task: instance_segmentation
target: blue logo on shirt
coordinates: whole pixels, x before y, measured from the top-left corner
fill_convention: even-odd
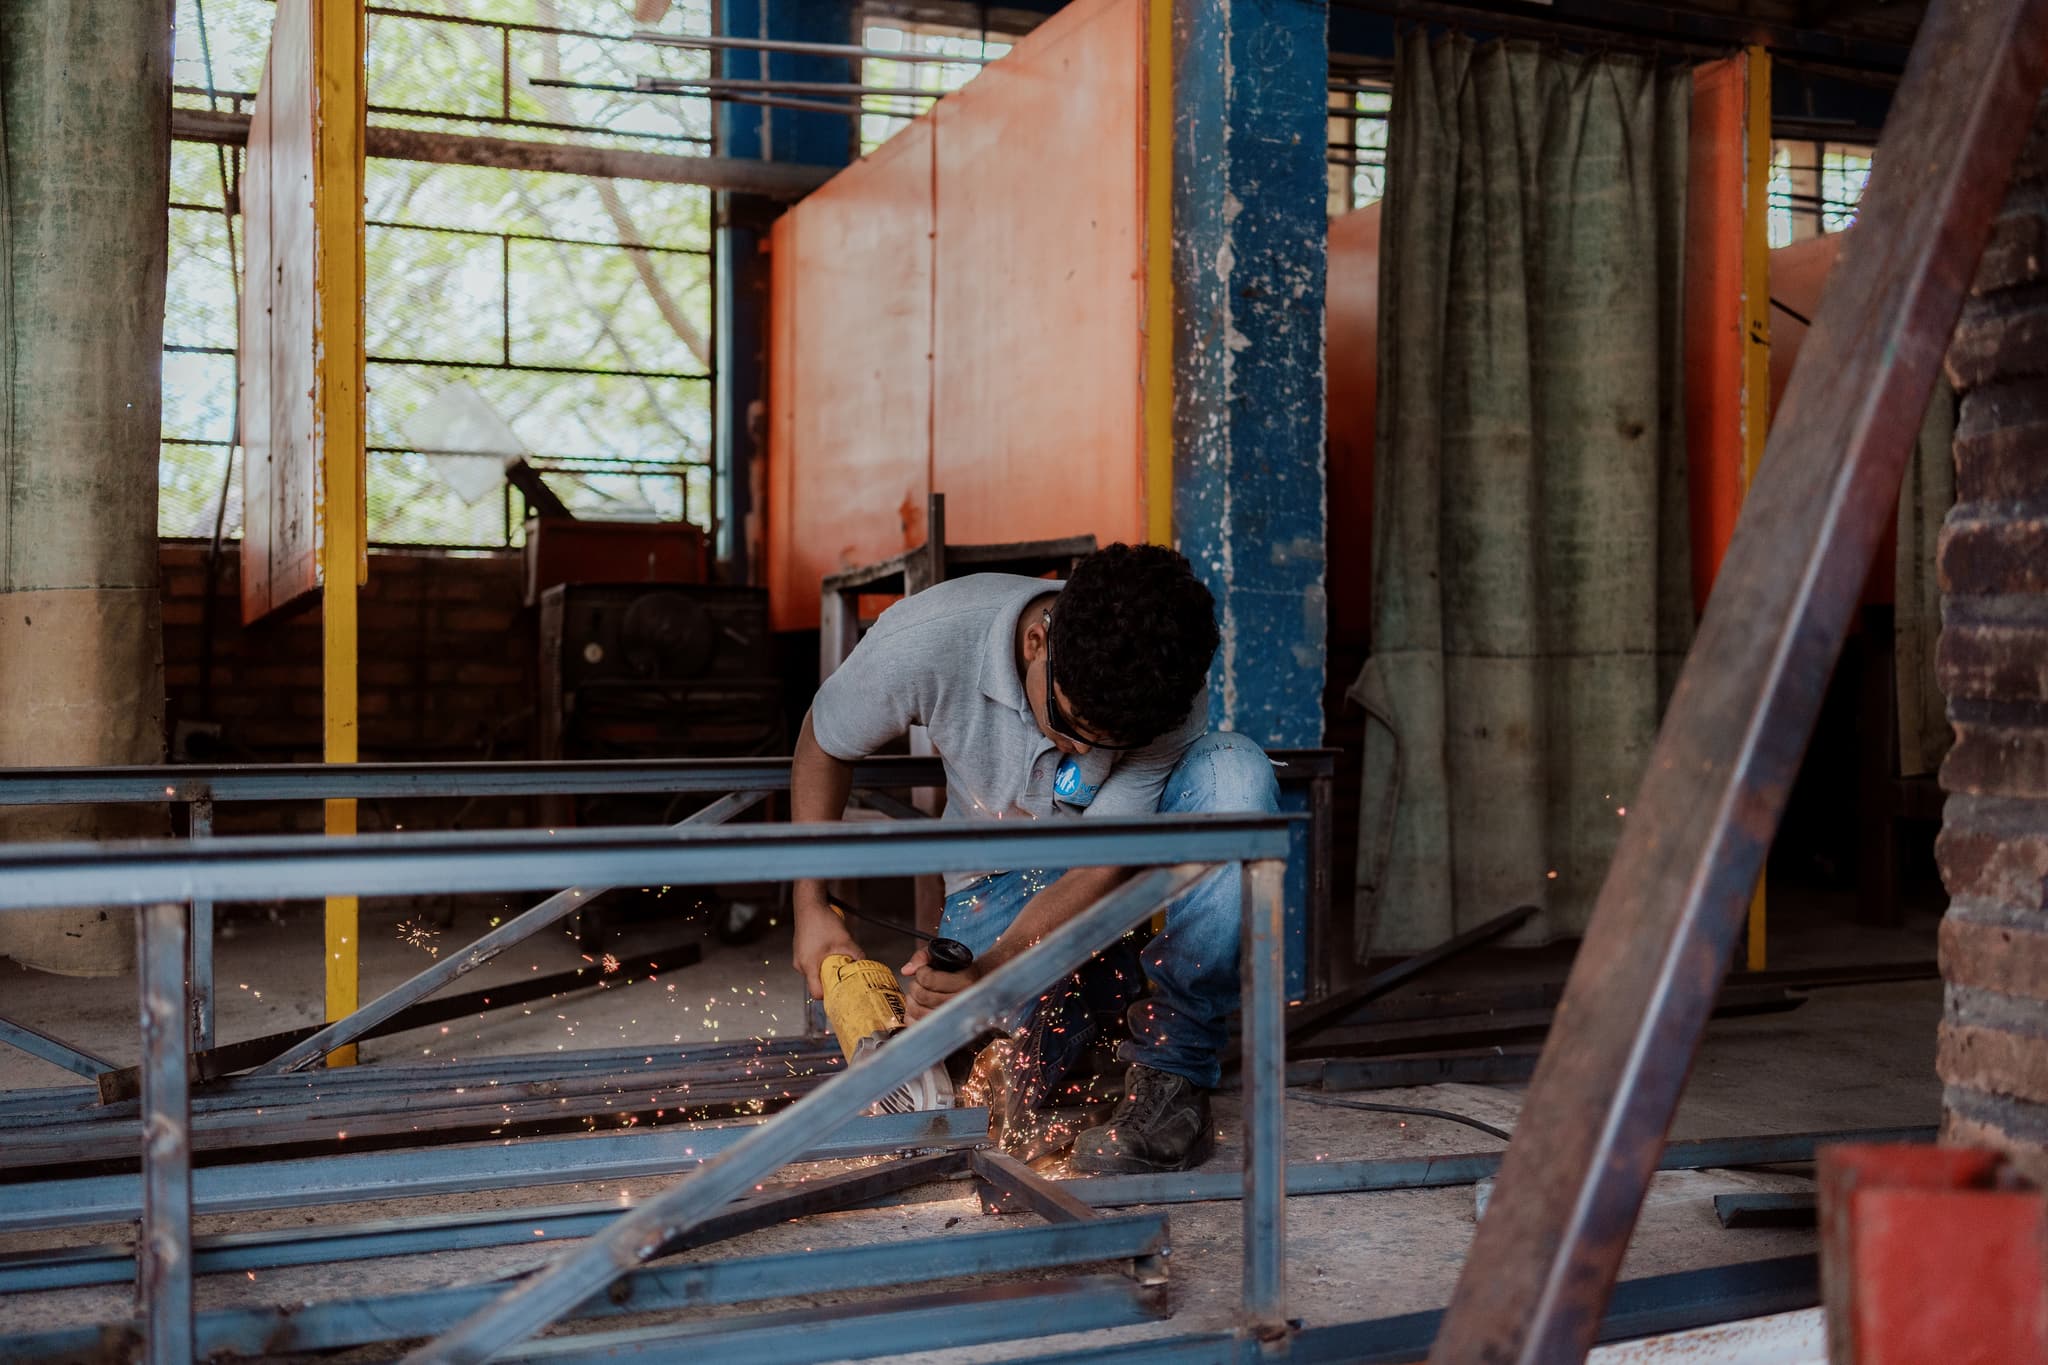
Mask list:
[[[1070,806],[1085,806],[1092,802],[1099,790],[1099,785],[1087,783],[1082,777],[1076,760],[1071,756],[1062,760],[1056,772],[1053,791],[1059,801]]]

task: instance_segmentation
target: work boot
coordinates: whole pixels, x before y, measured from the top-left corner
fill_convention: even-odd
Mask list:
[[[1085,1174],[1147,1173],[1186,1170],[1208,1159],[1215,1143],[1207,1092],[1181,1076],[1133,1063],[1125,1078],[1125,1097],[1103,1125],[1084,1132],[1075,1140],[1070,1169]]]

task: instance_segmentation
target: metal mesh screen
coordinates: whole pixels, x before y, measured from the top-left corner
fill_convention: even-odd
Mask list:
[[[374,158],[366,166],[367,499],[372,543],[496,546],[519,542],[519,500],[502,482],[506,458],[525,457],[576,513],[613,519],[687,519],[714,531],[712,268],[709,193],[697,187]],[[642,74],[707,75],[710,54],[633,43],[623,35],[631,13],[617,0],[408,0],[367,7],[367,83],[372,122],[455,133],[620,146],[684,155],[709,151],[709,104],[702,99],[550,86],[552,79],[614,87]],[[236,312],[230,225],[222,210],[239,180],[241,151],[180,141],[173,149],[160,530],[166,536],[209,536],[226,487],[226,533],[239,533],[240,477],[226,478],[234,424]],[[272,0],[178,0],[177,103],[207,108],[209,81],[216,107],[247,112],[261,74],[274,7]],[[700,2],[677,5],[660,27],[672,32],[708,32],[708,7]]]

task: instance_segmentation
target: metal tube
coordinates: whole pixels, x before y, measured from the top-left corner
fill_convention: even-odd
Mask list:
[[[206,1051],[215,1044],[214,904],[210,899],[202,898],[192,902],[190,914],[191,936],[189,977],[191,997],[191,1016],[190,1048],[194,1051]],[[213,800],[202,796],[189,804],[189,837],[195,841],[212,837]]]
[[[313,1206],[380,1199],[667,1175],[692,1169],[733,1147],[768,1125],[731,1125],[701,1128],[663,1128],[597,1136],[528,1139],[515,1144],[485,1143],[199,1168],[192,1173],[192,1210],[199,1214]],[[0,1185],[0,1233],[134,1220],[141,1215],[141,1181],[132,1174]],[[803,1146],[804,1159],[818,1160],[892,1153],[908,1149],[974,1145],[986,1140],[986,1111],[961,1109],[942,1112],[853,1118]]]
[[[1283,1338],[1287,1331],[1285,1276],[1285,1209],[1287,1170],[1285,1139],[1285,861],[1269,859],[1244,863],[1241,874],[1242,899],[1241,960],[1244,1102],[1242,1322],[1248,1333],[1261,1339]]]
[[[364,1033],[447,984],[492,960],[498,953],[554,925],[613,888],[609,885],[560,891],[490,931],[459,954],[449,954],[406,981],[282,1053],[272,1061],[252,1069],[254,1075],[283,1075],[312,1066],[333,1050],[359,1039]],[[762,801],[765,792],[730,792],[670,828],[676,830],[722,824]]]
[[[675,35],[642,30],[632,34],[634,40],[653,45],[706,50],[748,50],[822,56],[861,58],[916,64],[986,65],[1000,58],[954,56],[932,53],[897,52],[847,44],[727,36]]]
[[[1581,1357],[1590,1344],[1737,938],[1881,532],[1890,524],[1905,461],[2048,70],[2048,0],[1935,0],[1919,31],[1860,213],[1857,246],[1831,280],[1769,435],[1769,443],[1618,842],[1503,1167],[1499,1188],[1478,1230],[1431,1360],[1533,1362]]]
[[[1196,814],[1041,822],[925,821],[848,825],[769,825],[671,831],[623,828],[562,830],[541,838],[525,830],[366,835],[216,838],[203,848],[163,841],[12,845],[0,849],[0,910],[109,902],[143,904],[153,895],[222,901],[322,896],[345,891],[364,896],[523,890],[583,882],[610,885],[711,884],[722,882],[976,871],[993,866],[1161,866],[1194,859],[1206,863],[1286,856],[1290,817],[1272,815]]]
[[[373,1222],[215,1235],[194,1239],[193,1262],[196,1274],[225,1273],[586,1237],[617,1219],[622,1206],[616,1199],[564,1205],[518,1207],[481,1214],[439,1214],[377,1220]],[[967,1170],[971,1151],[958,1149],[901,1159],[839,1175],[766,1186],[763,1193],[738,1201],[700,1227],[690,1246],[739,1235],[795,1217],[853,1207],[869,1207],[923,1184],[952,1180]],[[131,1248],[123,1243],[0,1253],[0,1295],[133,1280],[136,1266]],[[0,1345],[0,1359],[12,1358]]]
[[[141,942],[141,1026],[144,1069],[140,1234],[137,1244],[137,1296],[145,1323],[144,1358],[150,1365],[188,1365],[193,1355],[193,1274],[190,1242],[193,1202],[185,1041],[189,1014],[185,988],[187,959],[186,906],[166,901],[148,906],[139,918]]]
[[[114,1069],[114,1063],[25,1024],[0,1016],[0,1044],[9,1045],[38,1058],[90,1079]]]
[[[1426,1157],[1292,1163],[1287,1167],[1286,1186],[1289,1197],[1469,1185],[1498,1174],[1504,1153],[1498,1151]],[[1930,1142],[1936,1135],[1933,1126],[1710,1139],[1668,1144],[1658,1161],[1658,1170],[1681,1170],[1810,1162],[1820,1146],[1844,1142]],[[1246,1183],[1241,1172],[1197,1171],[1173,1174],[1100,1176],[1064,1183],[1074,1196],[1097,1208],[1242,1199]]]
[[[848,1068],[701,1169],[696,1176],[621,1218],[614,1226],[406,1359],[415,1362],[479,1362],[529,1337],[648,1257],[766,1174],[795,1157],[812,1134],[832,1130],[883,1095],[991,1031],[1087,961],[1093,954],[1204,876],[1208,867],[1184,865],[1141,872],[966,990],[856,1067]]]
[[[571,1319],[585,1320],[783,1297],[798,1283],[806,1294],[845,1292],[981,1275],[1060,1267],[1155,1254],[1167,1243],[1163,1216],[1141,1215],[1094,1220],[1086,1227],[1040,1225],[838,1248],[825,1248],[640,1270],[621,1277],[610,1295],[596,1297],[572,1311]],[[196,1324],[196,1360],[218,1356],[263,1357],[334,1350],[428,1335],[438,1327],[487,1305],[502,1288],[489,1283],[298,1304],[225,1309],[201,1313]],[[0,1358],[21,1361],[56,1357],[89,1358],[122,1335],[121,1325],[73,1327],[0,1339]],[[1018,1322],[1011,1336],[1030,1330],[1027,1322]]]
[[[704,91],[794,95],[904,97],[937,100],[949,92],[897,86],[873,86],[854,83],[640,76],[632,89],[642,93],[687,94]],[[534,84],[554,84],[537,80]]]
[[[648,793],[664,795],[788,790],[791,760],[787,756],[725,759],[590,760],[502,762],[220,765],[138,765],[91,767],[0,767],[0,806],[51,804],[160,804],[168,801],[265,802],[353,797],[358,799]],[[937,756],[891,755],[857,761],[852,784],[856,790],[944,786],[943,763]],[[1284,786],[1295,785],[1297,769],[1315,775],[1329,750],[1276,750],[1271,753]]]
[[[569,1336],[528,1343],[505,1354],[507,1361],[600,1362],[637,1358],[668,1362],[701,1351],[724,1365],[795,1365],[865,1356],[891,1356],[1005,1340],[1041,1330],[1040,1324],[1055,1322],[1064,1333],[1134,1325],[1166,1316],[1163,1294],[1114,1275],[992,1285],[978,1290],[900,1296],[870,1301]]]

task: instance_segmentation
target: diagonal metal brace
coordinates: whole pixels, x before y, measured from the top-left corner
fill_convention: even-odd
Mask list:
[[[482,1362],[545,1327],[689,1230],[762,1178],[885,1094],[990,1031],[1082,965],[1097,951],[1215,870],[1204,864],[1143,870],[862,1062],[840,1073],[700,1169],[693,1177],[622,1217],[610,1229],[557,1259],[547,1270],[406,1358],[409,1362]]]
[[[574,888],[559,892],[485,934],[460,954],[451,954],[347,1016],[335,1021],[251,1072],[256,1075],[282,1075],[308,1067],[336,1049],[353,1042],[409,1006],[416,1004],[443,986],[489,961],[506,948],[518,944],[576,912],[612,887]],[[670,828],[675,830],[724,823],[763,801],[767,792],[734,792],[716,800]]]
[[[1920,29],[1860,211],[1801,356],[1583,940],[1492,1200],[1468,1258],[1430,1360],[1500,1365],[1581,1360],[1592,1342],[1815,717],[1967,289],[2027,130],[2048,64],[2048,0],[1935,0]]]

